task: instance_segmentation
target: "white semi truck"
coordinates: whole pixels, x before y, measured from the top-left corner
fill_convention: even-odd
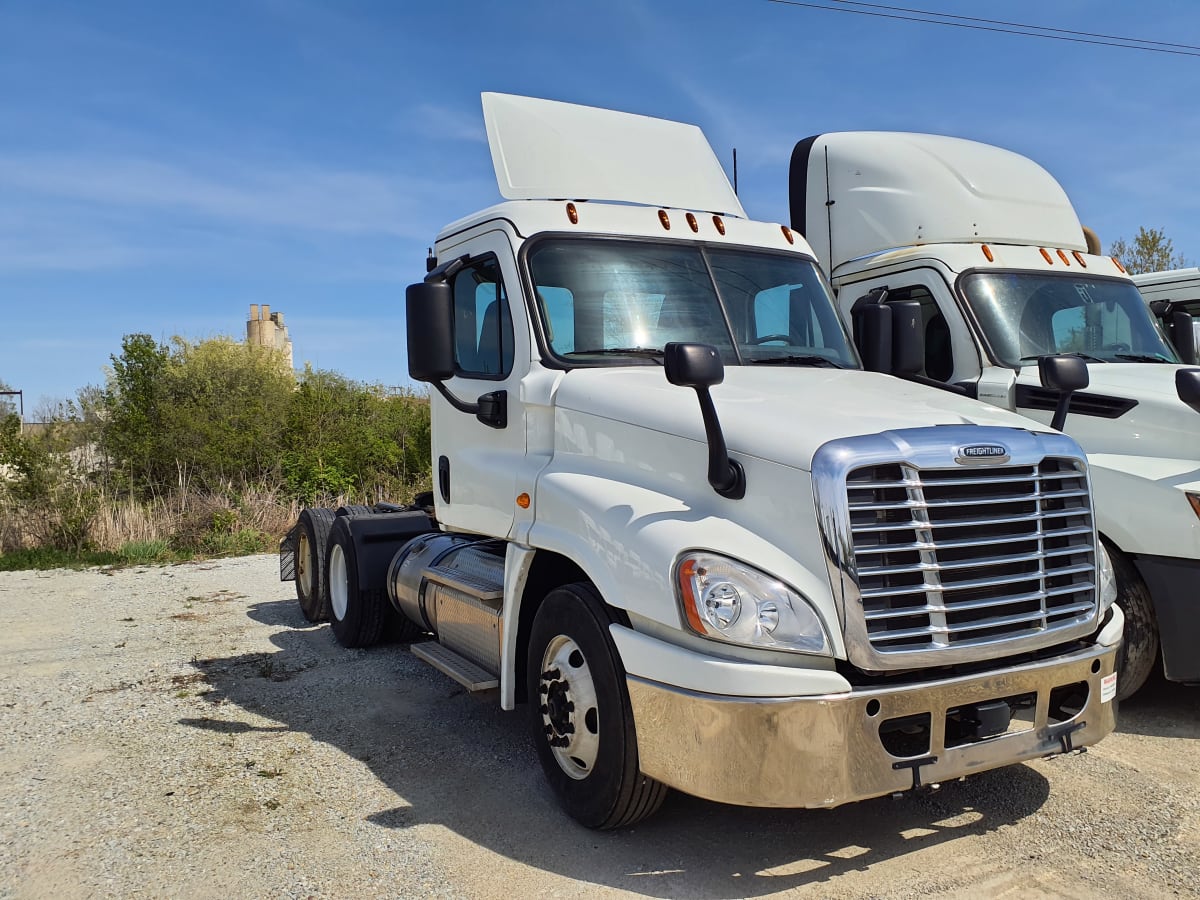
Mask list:
[[[611,828],[637,821],[657,809],[669,787],[719,802],[769,807],[825,807],[910,789],[1093,744],[1115,727],[1115,665],[1123,623],[1110,567],[1097,535],[1086,457],[1073,439],[1004,410],[863,370],[809,246],[787,226],[749,221],[699,128],[672,122],[530,98],[484,94],[485,122],[503,202],[448,225],[439,233],[425,279],[406,290],[410,377],[432,385],[433,508],[369,515],[321,516],[284,548],[284,565],[299,564],[310,593],[326,578],[332,632],[346,646],[370,645],[393,620],[426,637],[411,650],[471,690],[493,690],[505,711],[524,703],[544,774],[569,814],[588,827]]]
[[[840,312],[847,323],[874,305],[912,311],[892,337],[907,350],[892,355],[892,365],[871,365],[1050,423],[1060,399],[1038,383],[1038,360],[1048,354],[1070,353],[1086,361],[1090,387],[1073,395],[1064,427],[1088,451],[1102,537],[1112,556],[1126,623],[1119,696],[1128,696],[1144,682],[1160,655],[1168,679],[1200,682],[1200,677],[1200,490],[1200,370],[1181,365],[1119,261],[1100,255],[1099,243],[1081,225],[1063,189],[1051,175],[1031,160],[1000,148],[945,136],[876,132],[826,133],[800,141],[792,153],[790,181],[791,226],[807,238],[837,291]]]
[[[1192,267],[1180,269],[1136,274],[1131,277],[1183,362],[1195,364],[1200,361],[1200,268]]]

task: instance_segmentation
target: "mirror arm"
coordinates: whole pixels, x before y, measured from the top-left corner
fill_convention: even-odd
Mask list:
[[[723,434],[709,390],[704,386],[695,386],[695,390],[698,397],[708,444],[708,482],[718,494],[729,499],[741,499],[745,496],[746,486],[745,472],[741,464],[729,456]]]

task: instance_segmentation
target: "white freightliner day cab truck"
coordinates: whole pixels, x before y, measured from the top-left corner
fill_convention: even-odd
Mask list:
[[[1116,260],[1099,255],[1098,241],[1087,236],[1061,186],[1049,173],[1026,157],[992,146],[945,136],[879,132],[826,133],[800,141],[793,150],[789,180],[792,227],[806,237],[831,280],[843,319],[848,324],[876,306],[893,307],[900,318],[892,338],[905,347],[891,355],[891,364],[867,366],[965,394],[1048,423],[1067,409],[1039,383],[1039,357],[1071,353],[1087,362],[1089,387],[1072,395],[1064,427],[1089,453],[1100,533],[1113,558],[1119,589],[1118,602],[1126,616],[1119,696],[1126,697],[1143,684],[1160,653],[1168,679],[1200,683],[1200,501],[1200,370],[1185,367],[1152,319],[1131,280]]]
[[[307,583],[326,578],[332,633],[349,647],[372,643],[391,616],[429,637],[411,650],[472,690],[496,688],[503,710],[524,703],[544,773],[569,814],[589,827],[610,828],[637,821],[657,809],[668,787],[718,801],[753,806],[824,807],[901,791],[1095,743],[1115,727],[1115,663],[1123,619],[1095,528],[1086,458],[1074,440],[1005,411],[862,369],[810,249],[789,227],[749,221],[699,128],[656,119],[509,95],[484,94],[484,116],[503,202],[443,228],[423,282],[406,291],[410,376],[432,385],[433,509],[325,518],[287,549]],[[316,555],[328,528],[323,570]]]
[[[1200,361],[1200,268],[1192,267],[1181,269],[1136,274],[1131,277],[1183,362],[1194,364]]]

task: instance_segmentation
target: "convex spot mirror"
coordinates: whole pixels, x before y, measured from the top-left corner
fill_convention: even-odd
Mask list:
[[[1183,369],[1177,371],[1175,379],[1177,392],[1182,401],[1196,411],[1200,413],[1200,369]]]

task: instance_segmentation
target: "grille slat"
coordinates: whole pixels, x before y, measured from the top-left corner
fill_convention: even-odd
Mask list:
[[[860,546],[856,547],[856,554],[860,556],[866,555],[940,549],[963,549],[980,546],[996,546],[998,542],[994,537],[977,539],[951,540],[932,542],[915,542],[900,544],[885,544]],[[1088,527],[1075,527],[1044,532],[1044,538],[1049,539],[1082,535],[1090,535],[1092,529]]]
[[[897,462],[863,466],[848,472],[845,484],[856,579],[867,640],[880,656],[1000,642],[1074,628],[1096,612],[1094,526],[1087,481],[1082,464],[1071,458],[1047,457],[1037,464],[925,469]]]

